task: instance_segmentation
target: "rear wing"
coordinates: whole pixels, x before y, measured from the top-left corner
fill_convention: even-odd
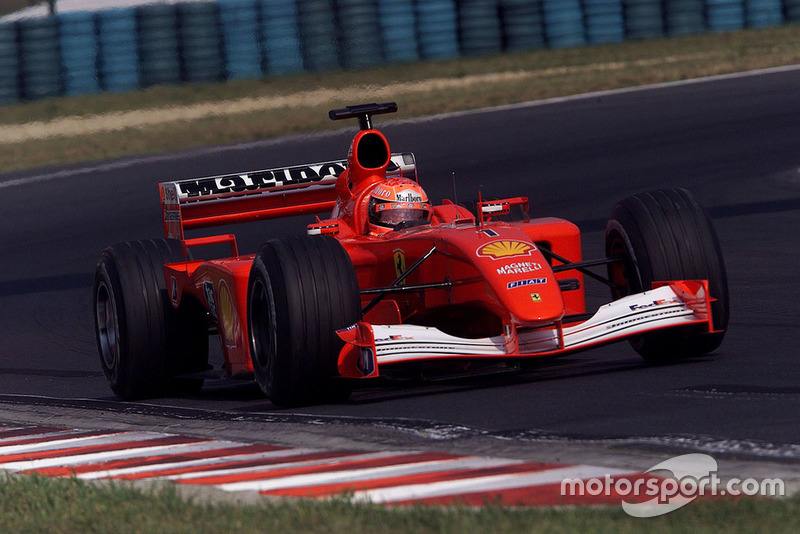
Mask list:
[[[184,232],[188,230],[290,216],[322,213],[332,210],[336,200],[335,185],[338,177],[347,167],[346,159],[326,162],[170,182],[159,183],[165,237],[184,240]],[[411,153],[392,154],[386,176],[402,176],[416,180],[415,156]]]

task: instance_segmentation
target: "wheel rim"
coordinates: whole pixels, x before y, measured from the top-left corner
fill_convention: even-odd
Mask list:
[[[108,369],[114,369],[118,360],[118,334],[119,330],[118,325],[118,319],[113,295],[105,282],[101,282],[98,287],[96,295],[96,310],[97,332],[101,355],[104,366]]]
[[[251,343],[254,361],[261,371],[267,371],[272,357],[276,349],[276,332],[275,317],[272,311],[274,306],[270,286],[261,279],[256,279],[252,285],[250,297],[250,322],[249,326]]]

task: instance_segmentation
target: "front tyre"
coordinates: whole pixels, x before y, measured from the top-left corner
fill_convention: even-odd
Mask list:
[[[167,292],[163,265],[184,260],[180,241],[165,238],[122,243],[109,247],[102,252],[96,268],[93,292],[95,330],[101,366],[112,390],[122,401],[158,396],[175,391],[198,390],[202,385],[202,379],[180,379],[178,375],[206,370],[208,356],[208,329],[206,315],[200,304],[186,297],[178,310],[173,307]]]
[[[688,190],[679,189],[652,191],[631,196],[619,202],[614,208],[606,229],[606,257],[621,259],[609,266],[609,277],[616,287],[611,293],[614,299],[651,289],[652,282],[688,279],[706,279],[709,283],[709,293],[714,300],[711,306],[715,334],[689,329],[665,330],[644,334],[631,339],[631,345],[646,360],[652,363],[664,363],[711,352],[721,344],[729,319],[729,301],[727,279],[721,248],[710,218]]]
[[[297,406],[346,398],[348,392],[346,384],[336,381],[338,356],[343,344],[335,331],[351,325],[361,320],[361,306],[357,280],[350,258],[339,242],[328,236],[296,236],[271,240],[263,245],[253,262],[248,287],[247,321],[250,340],[251,358],[257,383],[268,398],[277,406]]]

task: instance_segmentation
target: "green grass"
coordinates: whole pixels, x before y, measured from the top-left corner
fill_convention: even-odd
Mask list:
[[[327,120],[327,109],[366,101],[397,100],[401,110],[396,117],[380,118],[378,122],[427,115],[434,113],[470,109],[625,87],[792,64],[800,59],[800,26],[748,31],[557,50],[538,50],[502,55],[380,67],[358,72],[310,73],[287,77],[219,83],[153,87],[130,93],[57,98],[0,107],[0,131],[21,131],[21,125],[33,121],[51,121],[66,117],[88,117],[155,107],[180,116],[182,107],[207,103],[227,103],[246,98],[292,98],[294,102],[275,109],[218,115],[195,120],[173,120],[161,124],[83,135],[78,128],[73,135],[1,144],[0,168],[6,171],[36,166],[60,164],[247,141],[344,126]],[[412,85],[441,79],[450,84],[446,90]],[[334,94],[309,102],[309,91],[328,90]],[[499,73],[511,79],[495,79]]]
[[[595,533],[684,532],[689,533],[720,532],[737,533],[768,532],[775,533],[800,531],[800,499],[770,500],[743,499],[693,502],[668,515],[646,519],[630,518],[619,507],[569,508],[503,508],[491,505],[479,509],[463,507],[393,507],[365,504],[352,504],[343,500],[313,502],[304,500],[274,501],[245,505],[203,502],[180,496],[172,485],[150,490],[141,490],[125,484],[114,484],[106,488],[72,479],[52,479],[35,476],[8,476],[0,485],[0,532],[90,533],[131,533],[280,532],[284,534],[317,532],[329,534],[376,533],[462,533],[591,532]]]

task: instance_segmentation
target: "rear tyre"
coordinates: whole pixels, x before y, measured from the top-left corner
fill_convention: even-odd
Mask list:
[[[169,239],[154,239],[116,244],[104,250],[97,264],[93,291],[95,328],[101,366],[113,392],[122,400],[131,400],[163,395],[172,392],[184,393],[199,390],[203,379],[178,379],[177,375],[203,371],[207,368],[208,354],[208,325],[205,311],[199,303],[189,297],[184,298],[179,309],[173,308],[165,283],[163,265],[184,260],[180,241]]]
[[[710,218],[688,190],[680,189],[646,192],[626,198],[615,206],[606,229],[606,254],[608,258],[619,257],[622,261],[609,265],[609,277],[617,287],[611,291],[614,299],[651,289],[652,282],[685,279],[708,279],[711,298],[716,299],[711,306],[715,333],[701,332],[694,329],[664,330],[638,336],[630,340],[632,346],[647,361],[653,363],[665,363],[688,357],[703,355],[716,349],[722,342],[729,318],[729,301],[727,279],[721,248]]]
[[[338,356],[343,344],[335,331],[351,325],[361,320],[361,306],[357,280],[350,258],[337,240],[326,236],[296,236],[274,239],[265,243],[253,261],[248,286],[248,326],[252,362],[257,383],[268,398],[277,406],[294,406],[345,400],[350,388],[340,379],[336,380]]]

